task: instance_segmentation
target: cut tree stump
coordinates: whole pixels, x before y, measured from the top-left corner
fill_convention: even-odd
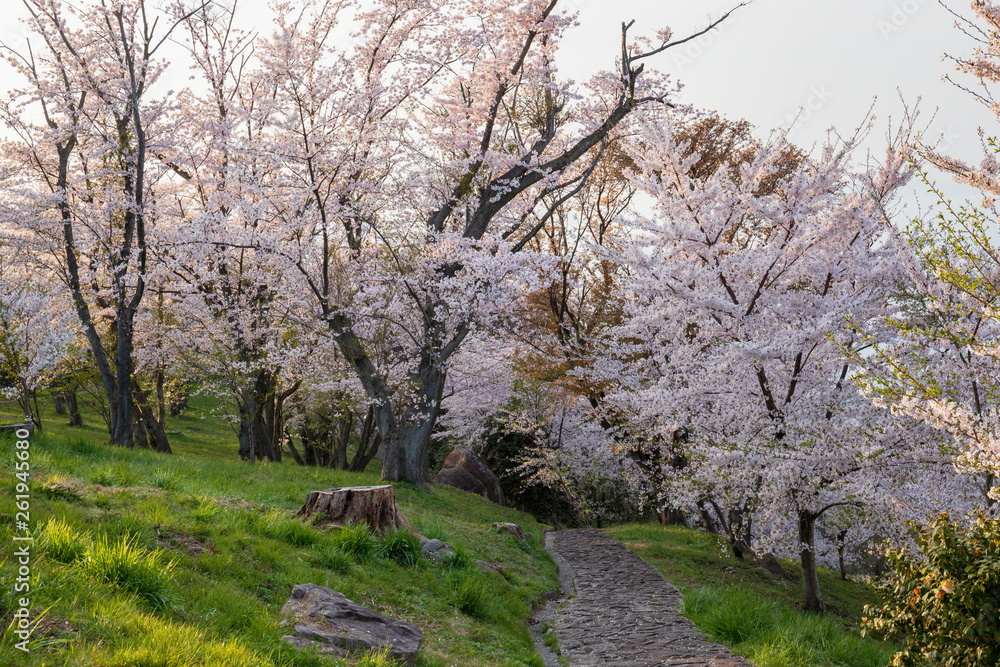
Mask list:
[[[315,521],[322,525],[332,525],[341,527],[364,521],[375,532],[381,534],[393,530],[405,530],[417,534],[408,524],[396,505],[393,485],[388,485],[367,487],[344,487],[310,492],[303,506],[297,513],[301,517],[319,516]]]

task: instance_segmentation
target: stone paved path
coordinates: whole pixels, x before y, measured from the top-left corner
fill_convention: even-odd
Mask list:
[[[555,607],[550,622],[556,633],[563,654],[573,666],[645,667],[656,665],[679,667],[752,667],[745,659],[733,656],[725,647],[708,642],[703,635],[691,622],[673,611],[681,604],[681,594],[656,569],[627,550],[624,545],[598,530],[566,530],[548,534],[547,547],[559,563],[567,595],[573,591],[565,582],[572,577],[577,595]]]

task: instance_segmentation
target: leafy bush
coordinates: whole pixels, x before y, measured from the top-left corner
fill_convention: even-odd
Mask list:
[[[366,523],[358,523],[353,525],[343,527],[331,536],[332,543],[358,563],[364,563],[374,560],[379,554],[380,542]]]
[[[877,586],[885,602],[879,607],[867,606],[863,622],[866,633],[874,633],[903,644],[905,648],[894,656],[892,664],[901,667],[931,664],[942,667],[993,667],[1000,663],[1000,520],[978,516],[969,527],[953,521],[944,513],[923,528],[914,527],[918,547],[925,558],[917,559],[903,549],[892,550],[887,554],[892,573]]]
[[[387,532],[379,548],[379,557],[391,560],[402,566],[411,567],[420,560],[422,546],[419,539],[409,531],[403,530],[396,530]]]
[[[38,544],[40,550],[53,560],[63,563],[73,563],[82,559],[86,552],[90,543],[89,537],[75,531],[71,526],[61,519],[50,519],[39,533]]]
[[[137,595],[158,610],[163,610],[168,606],[167,590],[170,574],[176,562],[166,560],[162,552],[146,550],[136,544],[135,539],[126,535],[113,542],[106,536],[101,536],[94,540],[87,552],[82,563],[83,570],[98,579],[115,585]]]

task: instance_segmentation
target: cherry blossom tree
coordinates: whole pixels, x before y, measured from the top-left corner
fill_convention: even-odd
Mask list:
[[[383,478],[427,483],[427,445],[439,414],[451,358],[473,331],[492,325],[521,287],[531,257],[524,251],[556,207],[591,175],[604,147],[627,117],[642,107],[664,104],[672,89],[664,79],[644,73],[646,59],[684,42],[662,31],[655,42],[630,40],[631,25],[623,26],[619,71],[599,75],[586,88],[558,82],[554,62],[555,47],[571,19],[557,12],[557,0],[509,3],[470,2],[381,3],[355,14],[347,3],[309,4],[305,10],[277,3],[277,33],[257,46],[264,80],[273,84],[271,141],[264,148],[281,161],[279,186],[269,192],[273,214],[290,232],[272,251],[286,256],[312,300],[315,320],[324,324],[367,393],[384,446]]]
[[[57,0],[25,0],[30,45],[24,53],[5,48],[8,61],[24,82],[2,106],[3,119],[14,138],[4,143],[5,159],[17,163],[21,174],[16,205],[5,212],[5,224],[30,228],[49,245],[40,251],[49,265],[59,269],[97,367],[108,405],[110,442],[123,446],[135,445],[134,369],[135,321],[146,293],[151,243],[157,222],[155,184],[164,168],[154,158],[171,139],[167,100],[153,98],[152,88],[166,65],[156,57],[178,22],[161,22],[144,0],[74,5]]]
[[[53,369],[66,353],[77,332],[72,314],[53,276],[40,272],[31,260],[31,255],[24,246],[13,243],[8,239],[2,246],[3,251],[0,257],[0,364],[6,377],[16,384],[9,388],[15,392],[26,419],[40,426],[42,420],[30,403],[32,395],[42,382],[45,374]]]
[[[894,268],[892,245],[888,243],[886,212],[894,192],[907,181],[907,155],[902,135],[890,147],[883,165],[872,173],[853,174],[849,168],[852,142],[831,141],[814,157],[782,170],[790,150],[779,135],[727,169],[717,169],[699,178],[690,168],[701,155],[680,150],[669,123],[645,124],[643,148],[636,156],[641,187],[656,198],[655,218],[642,221],[643,232],[623,259],[631,272],[626,323],[618,333],[619,349],[594,366],[603,378],[615,378],[618,390],[607,396],[608,409],[639,447],[654,451],[647,459],[660,462],[666,484],[664,502],[698,509],[706,526],[726,535],[736,554],[753,555],[756,540],[765,548],[798,552],[802,565],[807,608],[823,609],[816,573],[816,522],[829,510],[879,497],[872,483],[888,452],[907,464],[923,460],[906,446],[850,381],[852,371],[841,350],[858,344],[844,324],[845,317],[864,322],[879,315]]]
[[[980,486],[990,505],[995,505],[1000,465],[1000,424],[997,343],[1000,323],[996,315],[1000,297],[1000,263],[998,254],[995,198],[1000,192],[1000,171],[996,142],[982,131],[984,156],[977,166],[945,153],[932,145],[918,144],[918,150],[930,164],[952,175],[958,182],[980,190],[982,204],[953,202],[925,176],[925,180],[939,202],[926,216],[917,219],[901,234],[908,248],[900,258],[908,273],[898,288],[897,309],[868,331],[876,353],[866,360],[868,374],[862,379],[873,398],[902,414],[918,418],[952,436],[962,455],[959,463],[980,476]],[[1000,114],[993,92],[1000,60],[1000,5],[976,0],[971,3],[973,18],[957,16],[960,28],[977,43],[972,56],[951,58],[959,72],[973,79],[974,88],[955,82],[996,114]]]

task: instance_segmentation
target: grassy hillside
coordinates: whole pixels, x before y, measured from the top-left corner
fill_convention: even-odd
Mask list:
[[[525,622],[532,602],[557,585],[556,568],[543,551],[541,527],[531,517],[448,487],[425,489],[399,484],[396,497],[405,516],[422,534],[443,539],[459,551],[453,562],[439,565],[422,559],[408,565],[406,553],[359,531],[340,533],[316,529],[290,516],[310,490],[377,483],[377,473],[353,474],[281,464],[248,465],[235,460],[235,442],[218,419],[205,418],[206,405],[197,403],[191,414],[170,424],[175,455],[123,450],[97,443],[104,437],[102,424],[92,417],[87,430],[72,438],[51,417],[31,445],[33,550],[32,609],[45,612],[32,654],[15,653],[7,636],[0,652],[0,665],[96,667],[316,666],[336,663],[285,646],[279,637],[290,632],[279,613],[293,585],[310,582],[328,586],[387,615],[415,622],[425,632],[421,665],[539,665]],[[9,545],[14,529],[14,450],[11,441],[2,441],[0,453],[0,540]],[[526,528],[528,546],[490,529],[493,521],[513,521]],[[0,605],[5,627],[16,602],[6,585]],[[502,565],[504,576],[480,571],[475,559]],[[3,580],[12,582],[16,565],[9,556],[0,566]]]
[[[781,560],[790,579],[776,577],[757,565],[738,560],[724,553],[714,535],[680,527],[643,524],[617,527],[607,531],[625,543],[632,551],[659,569],[684,594],[684,613],[713,639],[748,657],[758,667],[885,667],[895,649],[870,639],[861,639],[856,628],[864,605],[876,602],[871,589],[860,583],[842,580],[839,574],[820,568],[820,582],[828,613],[821,616],[801,611],[801,573],[797,562]]]

